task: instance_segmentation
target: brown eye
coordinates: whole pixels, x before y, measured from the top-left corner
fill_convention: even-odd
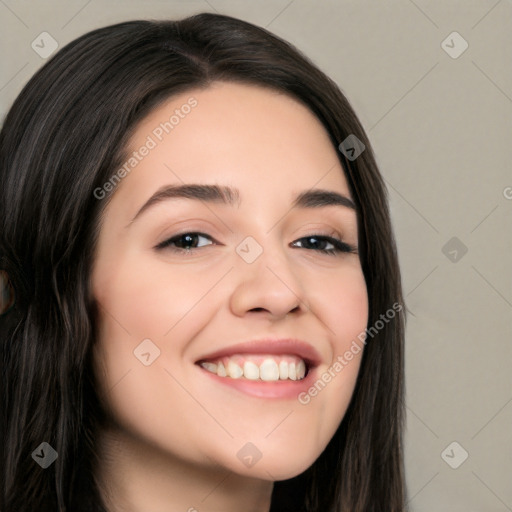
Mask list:
[[[320,235],[309,235],[311,236],[303,237],[296,242],[301,244],[300,248],[312,249],[326,254],[335,255],[341,253],[357,253],[356,248],[336,238]],[[306,243],[302,242],[306,240]]]
[[[170,249],[175,252],[189,252],[193,249],[204,247],[204,245],[199,247],[199,238],[208,239],[214,241],[211,237],[203,233],[195,232],[186,232],[172,237],[157,245],[156,249],[160,250],[165,249]],[[211,245],[210,243],[205,245]]]

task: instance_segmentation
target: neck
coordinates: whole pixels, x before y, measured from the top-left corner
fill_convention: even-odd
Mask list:
[[[104,501],[108,512],[238,512],[242,510],[249,512],[269,512],[273,483],[240,475],[210,463],[202,465],[180,459],[121,430],[112,428],[102,432],[99,439],[100,463],[96,477]]]

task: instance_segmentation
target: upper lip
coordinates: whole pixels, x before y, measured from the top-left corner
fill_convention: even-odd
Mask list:
[[[217,359],[224,357],[228,357],[237,354],[286,355],[296,355],[305,361],[309,367],[315,367],[319,365],[321,361],[320,353],[310,344],[302,340],[289,338],[268,338],[249,341],[229,346],[203,356],[195,362]]]

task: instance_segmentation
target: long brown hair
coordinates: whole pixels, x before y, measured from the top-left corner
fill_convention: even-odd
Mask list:
[[[95,438],[103,420],[92,373],[91,348],[95,340],[95,304],[89,286],[92,259],[103,209],[108,201],[99,201],[94,194],[116,171],[128,138],[138,124],[156,105],[176,94],[220,80],[259,85],[283,92],[303,103],[322,122],[335,148],[350,135],[355,135],[366,147],[356,160],[337,152],[358,211],[359,253],[369,298],[369,328],[394,304],[403,304],[400,273],[389,211],[387,192],[370,144],[357,117],[339,87],[293,46],[255,25],[227,16],[203,13],[178,21],[130,21],[92,31],[69,43],[36,73],[20,94],[7,116],[0,136],[0,268],[7,272],[17,300],[12,308],[0,317],[0,349],[4,366],[2,411],[3,417],[2,495],[4,511],[105,511],[94,478],[96,455]],[[345,416],[329,445],[310,468],[295,478],[274,484],[271,512],[404,511],[405,503],[402,438],[404,416],[403,349],[406,307],[367,341],[353,397]],[[58,460],[47,470],[36,469],[30,454],[44,440],[58,451]]]

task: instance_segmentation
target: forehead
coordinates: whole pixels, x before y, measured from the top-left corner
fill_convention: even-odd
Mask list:
[[[322,124],[310,110],[292,97],[277,91],[259,86],[229,82],[215,82],[205,89],[193,89],[172,97],[153,110],[137,127],[127,149],[127,157],[145,147],[151,148],[143,151],[146,155],[138,160],[121,188],[129,188],[138,195],[150,193],[156,183],[203,182],[220,182],[254,191],[272,187],[275,192],[315,187],[333,188],[349,195],[346,179],[335,148]]]

